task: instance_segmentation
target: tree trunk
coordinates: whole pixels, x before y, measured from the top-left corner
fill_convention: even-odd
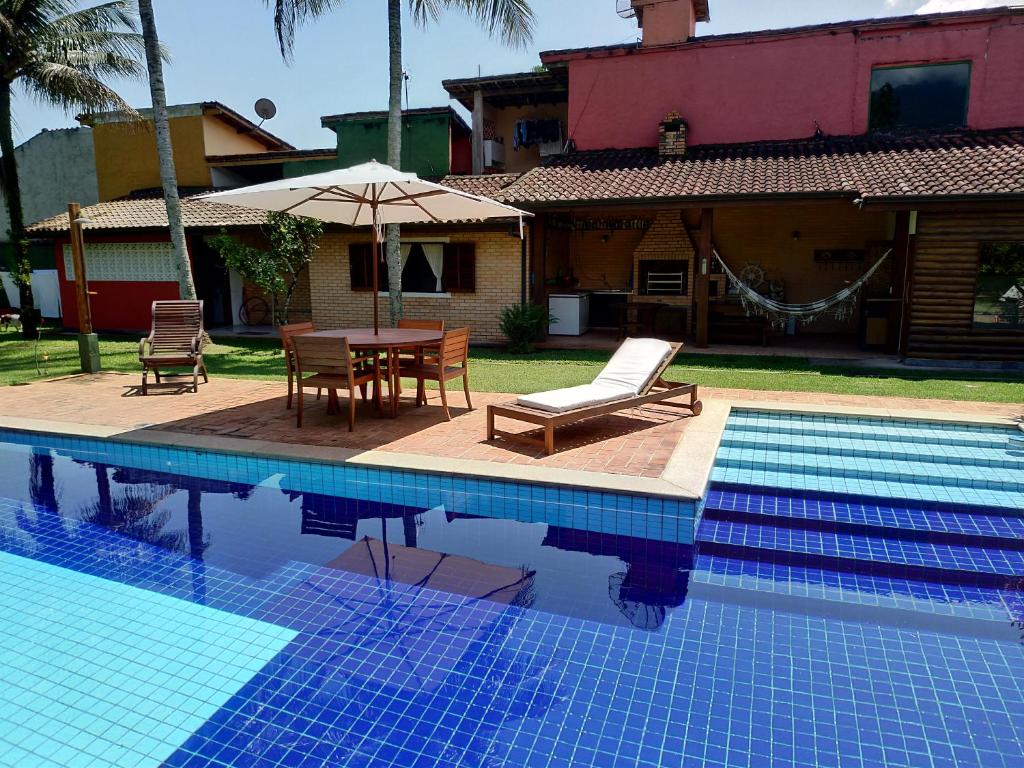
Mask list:
[[[157,32],[152,0],[139,0],[138,4],[145,45],[161,178],[179,286],[180,299],[196,300],[196,292],[187,250],[171,142],[159,40]]]
[[[32,339],[36,337],[39,319],[34,303],[31,282],[31,266],[28,241],[26,237],[24,217],[13,139],[11,99],[11,82],[0,82],[0,164],[0,172],[3,176],[5,196],[9,214],[10,224],[9,236],[12,244],[14,256],[12,279],[19,289],[19,299],[23,338]]]
[[[402,106],[401,102],[403,82],[401,0],[388,0],[389,60],[389,87],[388,152],[387,163],[394,168],[401,170],[402,118]],[[386,235],[386,258],[389,289],[390,324],[394,326],[403,315],[403,302],[401,286],[401,268],[400,227],[396,225],[388,225]]]

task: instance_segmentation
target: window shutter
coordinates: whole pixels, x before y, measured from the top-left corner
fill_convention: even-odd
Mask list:
[[[470,293],[475,292],[475,243],[449,243],[444,246],[444,267],[442,277],[444,290],[453,293]]]
[[[352,243],[349,248],[351,291],[372,291],[373,248],[370,243]],[[387,272],[383,265],[378,265],[378,285],[380,291],[388,291]]]

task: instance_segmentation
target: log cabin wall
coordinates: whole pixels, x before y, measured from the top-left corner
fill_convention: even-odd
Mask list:
[[[973,326],[975,290],[981,242],[1024,242],[1024,208],[999,212],[921,212],[918,221],[909,311],[910,315],[905,356],[909,358],[941,360],[1024,361],[1024,331],[980,329]]]

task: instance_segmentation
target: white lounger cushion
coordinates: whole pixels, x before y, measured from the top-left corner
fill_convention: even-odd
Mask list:
[[[609,362],[594,380],[594,384],[628,389],[631,395],[639,394],[672,352],[672,345],[665,341],[656,339],[637,338],[626,340],[615,353]]]
[[[519,397],[517,401],[522,406],[553,413],[561,413],[584,407],[604,404],[633,397],[636,393],[628,387],[594,383],[554,390]]]

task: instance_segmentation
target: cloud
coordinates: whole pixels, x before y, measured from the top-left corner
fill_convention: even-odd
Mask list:
[[[1000,7],[1008,4],[1013,0],[929,0],[914,12],[924,14],[972,10],[985,8]],[[900,0],[886,0],[887,5],[894,6],[899,4]]]

